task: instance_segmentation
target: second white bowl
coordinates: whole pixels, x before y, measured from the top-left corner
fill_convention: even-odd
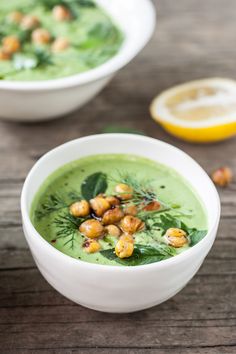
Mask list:
[[[8,120],[27,121],[31,122],[55,118],[66,114],[82,106],[90,100],[108,83],[118,70],[122,68],[136,56],[146,44],[150,38],[155,27],[155,10],[150,0],[96,0],[110,15],[120,27],[125,36],[125,41],[117,55],[102,65],[87,72],[59,79],[31,82],[0,81],[0,100],[1,104],[0,117]]]

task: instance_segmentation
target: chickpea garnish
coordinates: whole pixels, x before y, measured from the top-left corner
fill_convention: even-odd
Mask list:
[[[57,37],[59,38],[56,38],[54,42],[52,44],[52,51],[56,53],[58,52],[62,52],[63,51],[69,47],[69,41],[65,38],[61,37]]]
[[[100,217],[109,209],[110,209],[111,205],[109,203],[105,198],[101,196],[98,196],[93,199],[90,200],[90,204],[92,208],[96,214],[96,215]]]
[[[39,20],[36,16],[32,15],[28,15],[24,16],[21,22],[21,27],[25,30],[31,30],[39,26],[40,25],[40,21]]]
[[[58,21],[63,21],[70,20],[71,18],[71,14],[69,10],[64,6],[60,5],[58,5],[54,7],[52,11],[53,17]]]
[[[105,228],[106,231],[108,235],[116,237],[119,237],[121,233],[121,230],[115,225],[107,225]]]
[[[166,242],[171,246],[178,248],[182,247],[188,243],[187,235],[185,231],[181,229],[175,228],[169,228],[166,232],[164,237],[165,237]]]
[[[102,236],[104,233],[104,228],[101,223],[97,220],[93,219],[90,219],[85,221],[80,225],[79,230],[83,235],[89,238],[96,238]]]
[[[233,174],[231,169],[227,167],[221,167],[212,173],[212,179],[215,184],[221,187],[225,187],[229,185],[232,181],[233,177]]]
[[[2,41],[3,45],[3,49],[6,53],[10,54],[10,55],[19,51],[21,46],[19,39],[15,36],[5,36]]]
[[[97,242],[99,241],[93,240],[87,240],[83,245],[85,252],[90,253],[95,253],[99,251],[101,247],[99,243]]]
[[[116,185],[115,187],[115,191],[120,199],[123,200],[127,200],[132,198],[133,188],[126,184],[121,183],[121,184]]]
[[[0,60],[10,60],[11,57],[9,53],[8,53],[2,49],[0,49]]]
[[[134,216],[136,215],[138,211],[136,206],[132,204],[129,204],[124,207],[124,211],[125,215],[130,215]]]
[[[75,217],[85,217],[89,215],[90,211],[90,207],[89,203],[85,200],[81,200],[81,201],[76,202],[71,205],[69,209],[70,209],[70,214],[74,216]]]
[[[124,240],[125,241],[134,243],[134,240],[133,235],[127,234],[123,234],[120,236],[120,240]]]
[[[24,15],[20,12],[18,11],[14,11],[12,12],[7,16],[7,20],[11,23],[13,23],[17,24],[21,23],[23,16]]]
[[[161,204],[157,201],[152,201],[143,208],[144,211],[156,211],[160,209],[161,208]]]
[[[115,206],[120,205],[120,200],[114,196],[107,196],[106,199],[109,203],[111,206]]]
[[[116,207],[113,209],[111,209],[105,212],[102,219],[102,223],[105,225],[114,224],[120,221],[124,215],[123,211],[119,208],[121,207]]]
[[[127,241],[123,239],[120,239],[117,243],[115,247],[115,251],[116,255],[120,258],[126,258],[130,257],[133,253],[134,249],[134,245],[133,242]]]
[[[35,44],[40,44],[38,45],[44,44],[48,44],[50,42],[51,38],[50,32],[43,28],[37,28],[39,29],[35,29],[32,33],[32,39]]]
[[[141,219],[140,219],[136,217],[131,215],[127,215],[121,220],[120,225],[121,228],[124,233],[133,234],[138,231],[142,230],[144,228],[144,224]]]

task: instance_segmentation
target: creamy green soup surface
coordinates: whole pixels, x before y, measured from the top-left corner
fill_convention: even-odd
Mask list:
[[[54,247],[65,254],[83,261],[107,265],[133,266],[161,261],[177,255],[198,243],[207,234],[207,218],[203,205],[195,192],[185,179],[169,167],[141,157],[130,155],[107,154],[87,157],[67,164],[53,173],[45,181],[34,198],[31,210],[31,220],[39,234]],[[81,217],[75,216],[77,210],[87,215]],[[89,224],[96,225],[95,234]],[[89,213],[85,209],[89,204]],[[76,206],[83,207],[76,210]],[[108,199],[111,204],[107,206]]]
[[[34,81],[61,78],[90,70],[106,62],[118,52],[123,42],[124,37],[121,31],[106,12],[92,0],[9,0],[11,1],[0,1],[0,80]]]

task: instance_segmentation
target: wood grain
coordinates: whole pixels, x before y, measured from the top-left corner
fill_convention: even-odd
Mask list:
[[[197,78],[216,76],[236,77],[235,60],[236,2],[232,0],[210,0],[201,1],[189,0],[155,0],[158,18],[157,29],[150,43],[134,61],[121,71],[106,89],[95,99],[81,110],[53,122],[34,124],[10,124],[6,122],[0,122],[0,353],[45,353],[126,354],[141,353],[154,354],[236,354],[236,182],[226,189],[219,190],[222,203],[222,216],[218,237],[213,248],[201,269],[184,290],[167,302],[152,309],[132,314],[116,315],[99,313],[76,305],[64,298],[50,287],[37,270],[28,249],[22,232],[19,201],[22,184],[27,173],[38,158],[48,150],[71,139],[90,134],[102,132],[107,125],[114,124],[142,130],[147,134],[173,144],[187,152],[209,172],[222,165],[229,165],[236,176],[236,138],[222,143],[207,145],[192,145],[175,139],[167,134],[150,119],[148,109],[150,102],[154,95],[175,84]]]

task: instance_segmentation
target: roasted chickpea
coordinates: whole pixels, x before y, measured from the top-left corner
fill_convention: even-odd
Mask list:
[[[83,244],[84,250],[85,252],[90,253],[95,253],[99,251],[101,247],[99,243],[95,240],[88,240]]]
[[[134,239],[133,235],[127,234],[123,234],[120,236],[120,240],[124,240],[125,241],[134,243]]]
[[[71,14],[69,10],[64,6],[60,5],[58,5],[54,7],[52,11],[53,17],[58,21],[66,21],[71,19]]]
[[[113,196],[107,196],[106,199],[109,203],[111,206],[115,206],[120,205],[120,200],[117,198]]]
[[[126,258],[130,257],[133,253],[134,249],[134,244],[131,242],[121,239],[117,242],[117,243],[115,247],[115,251],[116,255],[120,258]]]
[[[8,37],[4,37],[2,41],[3,45],[3,50],[7,53],[11,55],[12,54],[19,51],[21,46],[19,39],[15,36],[6,36]]]
[[[90,211],[90,207],[89,203],[85,200],[81,200],[81,201],[76,202],[71,205],[70,208],[70,213],[75,217],[85,217],[89,215]]]
[[[21,27],[25,30],[31,30],[39,26],[40,25],[40,21],[39,20],[36,16],[32,15],[28,15],[24,16],[21,22]]]
[[[149,203],[143,207],[143,210],[146,211],[156,211],[160,209],[161,208],[161,204],[157,201],[153,201]]]
[[[165,241],[171,246],[178,248],[182,247],[188,243],[187,235],[185,231],[181,229],[175,228],[169,228],[166,232],[164,238],[165,236]]]
[[[56,53],[57,52],[61,52],[68,48],[69,46],[69,41],[65,38],[61,37],[57,37],[59,38],[56,38],[52,45],[52,51]]]
[[[39,29],[35,29],[32,33],[32,39],[33,43],[40,45],[47,44],[50,42],[51,38],[50,32],[43,28],[37,28]]]
[[[115,191],[120,199],[125,200],[131,199],[132,198],[133,188],[126,184],[121,183],[121,184],[116,185],[115,187]]]
[[[121,228],[124,233],[133,234],[138,231],[142,230],[144,227],[144,223],[140,219],[136,217],[131,215],[127,215],[121,220],[120,225]]]
[[[20,12],[18,11],[14,11],[10,13],[7,17],[8,22],[12,23],[17,24],[21,23],[23,16],[24,15]]]
[[[96,238],[102,236],[104,233],[104,228],[101,223],[97,220],[93,219],[88,219],[90,220],[87,220],[80,225],[79,230],[83,235],[89,238]]]
[[[215,184],[221,187],[225,187],[229,185],[232,182],[233,176],[231,169],[227,167],[221,167],[212,173],[212,179]]]
[[[100,217],[111,207],[109,203],[105,198],[101,196],[94,197],[96,198],[90,200],[90,204],[92,208],[96,214],[96,215]]]
[[[8,53],[2,49],[0,49],[0,60],[10,60],[11,57],[9,53]]]
[[[107,225],[105,228],[106,231],[108,235],[114,236],[115,237],[119,237],[121,233],[121,230],[115,225]]]
[[[119,208],[121,207],[116,207],[113,209],[111,209],[105,212],[102,219],[102,223],[105,225],[114,224],[120,221],[124,215],[123,211]]]
[[[136,215],[138,211],[136,206],[132,204],[128,204],[124,207],[124,211],[125,215],[130,215],[134,216]]]

